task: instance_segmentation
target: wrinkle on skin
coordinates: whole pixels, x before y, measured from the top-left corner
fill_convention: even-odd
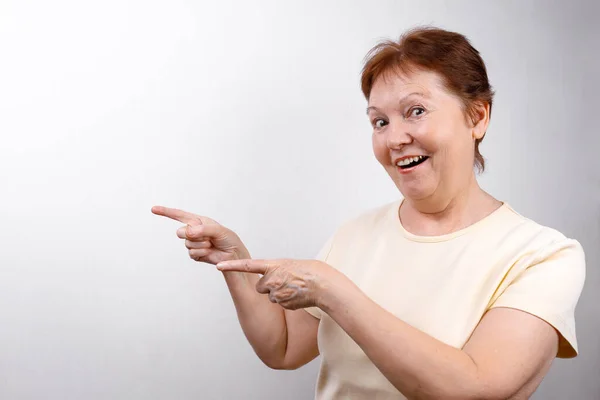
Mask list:
[[[370,94],[368,113],[373,129],[372,139],[374,154],[404,197],[399,217],[405,229],[414,234],[428,236],[440,235],[461,229],[488,215],[502,204],[479,187],[474,173],[476,140],[483,138],[489,122],[489,106],[477,108],[479,120],[475,121],[467,115],[464,102],[445,87],[443,77],[432,71],[415,69],[407,73],[389,74],[375,81]],[[408,173],[403,173],[394,161],[402,156],[426,155],[428,159]]]
[[[236,261],[219,264],[218,267],[223,271],[234,271],[263,274],[262,278],[256,283],[256,289],[259,293],[266,294],[271,302],[280,304],[284,308],[292,310],[317,306],[316,301],[323,287],[327,286],[328,278],[335,279],[343,275],[325,263],[315,260],[280,260],[272,261],[250,260],[236,260]]]

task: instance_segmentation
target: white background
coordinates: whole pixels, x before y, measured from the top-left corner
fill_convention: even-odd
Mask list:
[[[581,241],[588,257],[588,280],[577,311],[580,358],[557,361],[535,398],[544,399],[600,399],[600,304],[600,229],[599,101],[598,2],[498,1],[253,1],[50,1],[1,0],[0,15],[0,399],[307,399],[313,396],[318,360],[295,372],[270,371],[259,362],[243,336],[221,275],[213,267],[191,261],[175,232],[179,224],[150,214],[151,205],[162,204],[209,215],[237,231],[255,257],[313,257],[334,228],[349,217],[399,197],[399,193],[372,155],[369,126],[358,81],[364,55],[382,38],[393,38],[414,25],[432,24],[466,34],[481,52],[497,94],[490,128],[481,149],[489,164],[480,182],[488,191],[527,216]]]

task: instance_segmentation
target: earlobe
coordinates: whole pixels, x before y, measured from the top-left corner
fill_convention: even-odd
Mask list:
[[[479,125],[477,125],[473,131],[472,135],[474,140],[480,140],[484,137],[485,133],[485,132],[478,128]]]

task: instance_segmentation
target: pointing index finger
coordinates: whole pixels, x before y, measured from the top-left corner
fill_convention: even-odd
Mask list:
[[[231,271],[253,273],[262,274],[266,274],[270,268],[274,266],[272,262],[270,262],[263,260],[241,259],[243,260],[234,260],[221,262],[217,264],[217,268],[222,271]]]
[[[151,211],[155,214],[162,216],[181,222],[185,224],[200,224],[202,223],[199,217],[194,214],[178,209],[174,208],[170,208],[161,206],[154,206]]]

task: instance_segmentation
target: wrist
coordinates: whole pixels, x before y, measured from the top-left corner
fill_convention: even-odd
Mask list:
[[[251,256],[249,252],[246,248],[239,248],[232,251],[225,257],[224,257],[222,261],[243,260],[247,259],[251,259]]]
[[[359,290],[357,286],[348,278],[340,272],[336,271],[334,278],[319,286],[316,304],[320,309],[329,314],[343,308],[347,307],[350,300],[355,294],[356,290]]]
[[[240,260],[243,259],[251,259],[251,256],[248,250],[244,247],[241,248],[234,251],[234,259]]]
[[[247,283],[253,281],[249,278],[254,274],[245,273],[247,272],[229,271],[221,271],[229,285],[229,283],[235,282],[247,284]],[[223,261],[251,259],[250,253],[245,247],[244,248],[235,250],[225,259]]]

